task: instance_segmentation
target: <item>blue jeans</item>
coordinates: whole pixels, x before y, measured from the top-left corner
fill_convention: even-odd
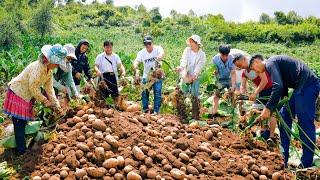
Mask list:
[[[302,131],[299,131],[300,138],[308,147],[302,145],[303,149],[303,154],[301,160],[303,167],[306,168],[312,166],[314,153],[315,146],[314,148],[313,143],[315,144],[316,138],[316,134],[314,121],[315,119],[316,101],[319,94],[320,88],[320,81],[313,83],[302,88],[301,92],[294,91],[292,96],[289,101],[289,104],[291,111],[293,117],[297,116],[298,120],[298,123],[301,128],[306,134],[312,142],[309,141],[309,140]],[[281,144],[283,148],[284,152],[285,160],[285,165],[287,166],[289,155],[289,149],[291,136],[288,135],[283,126],[280,125],[279,129],[280,131]],[[289,113],[287,107],[283,106],[280,111],[281,116],[290,129],[292,128],[292,120]],[[309,146],[312,150],[308,149]]]
[[[181,88],[184,94],[190,94],[194,97],[198,97],[199,95],[199,91],[200,83],[199,79],[195,81],[194,82],[189,84],[184,83],[183,82],[181,86],[183,87]]]
[[[155,82],[152,87],[154,92],[154,111],[155,113],[159,113],[160,112],[160,108],[162,99],[162,80],[159,80]],[[144,90],[142,93],[142,101],[143,111],[147,111],[149,108],[148,109],[149,103],[149,92],[148,90]],[[143,79],[143,84],[146,84],[147,82],[147,80],[145,79]]]

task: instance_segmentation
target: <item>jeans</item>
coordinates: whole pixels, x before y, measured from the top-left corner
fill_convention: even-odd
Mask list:
[[[160,108],[162,99],[162,80],[159,80],[155,82],[152,87],[154,92],[154,111],[155,113],[159,113],[160,112]],[[142,93],[142,101],[143,111],[147,111],[149,108],[149,90],[144,90]],[[147,80],[145,79],[143,79],[143,84],[147,84]]]
[[[26,148],[25,133],[25,129],[27,122],[28,121],[18,119],[14,117],[12,117],[12,119],[14,127],[14,132],[16,144],[17,148],[16,147],[17,152],[23,154],[25,152]]]
[[[200,82],[199,79],[195,81],[194,82],[189,84],[184,83],[183,82],[181,86],[182,86],[181,88],[184,94],[189,94],[189,93],[194,97],[198,97],[199,95]]]
[[[301,128],[311,140],[307,138],[303,132],[299,130],[299,134],[301,139],[308,147],[302,145],[303,150],[303,154],[301,160],[303,167],[306,168],[312,166],[314,153],[313,154],[315,147],[312,145],[315,144],[316,138],[315,124],[314,123],[315,117],[316,101],[319,94],[320,88],[320,82],[316,82],[302,88],[301,92],[298,93],[294,91],[292,96],[289,101],[289,104],[291,111],[293,117],[297,116],[298,120],[298,123]],[[291,136],[289,136],[282,125],[279,126],[281,143],[284,151],[285,161],[285,165],[287,166],[289,155],[289,149]],[[287,108],[283,106],[280,111],[281,116],[290,129],[292,128],[292,119]],[[310,146],[311,150],[308,148]]]

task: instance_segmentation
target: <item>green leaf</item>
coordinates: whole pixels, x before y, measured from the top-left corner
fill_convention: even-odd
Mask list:
[[[39,131],[35,137],[34,140],[37,142],[44,139],[44,133]]]
[[[1,140],[0,141],[0,146],[1,146],[6,149],[9,149],[16,148],[15,136],[14,138],[14,136],[10,136],[5,138]]]
[[[40,129],[42,122],[43,121],[30,121],[26,126],[25,130],[25,134],[28,135],[37,133]]]

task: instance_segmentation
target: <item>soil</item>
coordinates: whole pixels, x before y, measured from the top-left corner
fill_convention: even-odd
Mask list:
[[[57,137],[49,142],[35,144],[22,156],[15,155],[12,150],[0,151],[0,161],[6,161],[17,169],[17,173],[12,179],[21,179],[26,176],[59,177],[67,171],[67,179],[74,179],[76,170],[83,169],[87,172],[87,179],[94,178],[90,170],[102,170],[98,173],[103,174],[103,179],[119,176],[121,173],[125,178],[128,174],[123,166],[104,171],[103,166],[103,160],[122,156],[125,161],[125,166],[131,165],[134,172],[140,175],[143,179],[147,179],[147,171],[151,170],[148,175],[156,174],[158,178],[173,179],[172,168],[179,169],[186,179],[254,179],[254,175],[262,175],[260,169],[264,165],[268,170],[264,175],[270,179],[275,172],[279,173],[283,179],[291,179],[295,176],[284,169],[283,159],[279,151],[269,151],[263,142],[245,138],[240,138],[239,135],[217,125],[193,128],[180,122],[179,117],[172,115],[160,115],[154,116],[147,114],[115,111],[111,114],[105,113],[107,109],[96,107],[92,104],[84,106],[83,112],[87,112],[88,108],[93,109],[92,115],[104,122],[107,128],[100,135],[98,130],[92,127],[92,121],[88,120],[88,114],[84,114],[82,118],[77,118],[77,123],[70,123],[70,119],[62,120],[57,127]],[[300,171],[299,177],[310,178],[320,175],[319,170]],[[133,155],[132,150],[137,145],[144,153],[144,160],[139,160]],[[105,153],[102,161],[94,157],[96,147],[104,147]],[[116,148],[105,140],[106,135],[112,135],[118,142]],[[83,155],[77,151],[80,142],[86,144],[89,150]],[[85,137],[89,134],[83,132],[90,132],[94,136],[104,136],[99,141]],[[58,151],[59,157],[55,149],[62,144],[66,147]],[[212,134],[211,138],[206,138],[206,134]],[[62,174],[61,167],[67,167]],[[80,108],[72,112],[75,115]],[[320,122],[316,122],[316,127],[320,126]],[[83,156],[81,160],[77,159],[78,156]]]

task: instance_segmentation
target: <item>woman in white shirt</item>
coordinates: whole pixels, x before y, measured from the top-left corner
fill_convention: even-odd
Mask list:
[[[192,35],[192,36],[188,38],[186,42],[189,45],[185,49],[182,56],[180,63],[180,65],[177,69],[178,73],[179,72],[182,79],[181,86],[182,91],[186,94],[187,93],[191,93],[192,99],[192,118],[196,120],[199,120],[200,110],[199,89],[200,84],[199,79],[203,66],[204,65],[206,60],[206,56],[204,52],[202,51],[201,46],[201,38],[197,35]],[[183,122],[187,122],[185,118],[187,118],[182,115],[179,116],[181,117]]]

